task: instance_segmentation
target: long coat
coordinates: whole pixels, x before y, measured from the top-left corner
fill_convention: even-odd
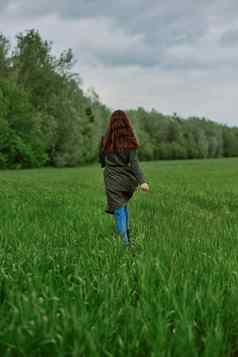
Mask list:
[[[105,210],[108,214],[113,214],[115,208],[117,208],[125,206],[133,195],[139,184],[146,182],[144,176],[140,168],[137,156],[137,150],[130,150],[121,152],[106,154],[100,149],[99,159],[101,164],[101,167],[104,168],[104,179],[105,189],[107,200],[107,206]]]

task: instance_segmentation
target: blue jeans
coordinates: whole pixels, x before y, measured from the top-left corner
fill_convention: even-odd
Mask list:
[[[117,232],[121,237],[123,239],[124,243],[128,244],[129,243],[128,234],[128,210],[127,206],[123,206],[125,207],[122,207],[114,209],[114,215],[116,223],[116,228]]]

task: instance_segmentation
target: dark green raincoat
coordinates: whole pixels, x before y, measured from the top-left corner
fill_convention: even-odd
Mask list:
[[[104,169],[104,178],[105,188],[107,199],[107,207],[105,212],[113,214],[114,209],[125,206],[133,195],[137,187],[141,184],[145,182],[144,176],[140,168],[137,156],[137,150],[130,150],[116,153],[104,154],[101,149],[99,157],[101,165]]]

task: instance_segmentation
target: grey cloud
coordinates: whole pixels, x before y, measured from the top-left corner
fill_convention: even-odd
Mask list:
[[[109,30],[113,33],[120,30],[129,38],[136,35],[143,36],[143,41],[134,44],[132,40],[132,47],[120,48],[121,42],[116,46],[111,42],[104,46],[91,47],[89,43],[94,36],[101,36],[100,30],[86,29],[92,37],[87,36],[87,43],[82,47],[79,40],[79,46],[85,54],[85,58],[94,57],[94,61],[102,64],[115,66],[122,65],[137,65],[142,67],[155,66],[169,70],[184,69],[188,70],[195,69],[217,69],[233,62],[227,58],[217,58],[207,60],[205,52],[203,57],[198,51],[209,51],[209,48],[203,48],[200,42],[209,35],[210,27],[218,24],[226,18],[230,21],[238,7],[238,2],[234,0],[201,0],[196,2],[189,0],[181,0],[177,2],[170,0],[121,0],[110,2],[106,0],[40,0],[36,1],[28,0],[8,0],[8,4],[14,9],[15,13],[23,17],[42,16],[46,14],[55,14],[63,20],[69,21],[92,19],[111,21]],[[219,46],[229,46],[236,41],[236,33],[232,32],[223,35],[220,40],[214,39],[217,43],[216,51],[219,51]],[[195,50],[187,57],[186,53],[178,55],[169,49],[182,47],[185,45]]]
[[[37,15],[43,13],[47,14],[52,13],[56,13],[64,18],[82,18],[103,16],[104,17],[111,17],[123,15],[124,16],[130,16],[134,13],[142,10],[146,5],[145,0],[132,0],[128,1],[124,0],[120,0],[116,2],[109,2],[106,0],[102,0],[98,1],[94,0],[50,0],[52,1],[44,0],[38,0],[36,3],[31,0],[8,0],[12,4],[17,4],[19,7],[19,14]]]
[[[110,2],[107,0],[50,0],[40,0],[36,1],[28,0],[8,0],[9,4],[16,7],[19,15],[26,16],[39,15],[53,13],[57,14],[63,18],[72,18],[76,19],[102,17],[107,17],[115,22],[117,27],[121,27],[130,33],[144,33],[147,39],[157,37],[158,33],[164,33],[164,28],[171,28],[167,35],[173,38],[179,32],[192,39],[201,36],[207,29],[210,4],[214,4],[215,0],[211,1],[200,0],[199,2],[195,3],[188,0],[180,0],[177,4],[172,0],[167,0],[165,3],[164,0],[121,0]],[[219,12],[219,8],[217,8],[215,13]]]
[[[213,20],[215,25],[223,24],[228,25],[226,24],[230,24],[235,20],[236,22],[237,18],[238,8],[238,4],[237,0],[213,0],[212,2],[211,0],[210,13],[207,15],[212,15]]]
[[[131,65],[135,66],[146,67],[159,66],[161,63],[158,55],[155,50],[154,52],[150,49],[144,52],[139,49],[134,48],[129,51],[125,51],[123,52],[119,50],[110,52],[111,51],[98,51],[96,54],[98,61],[102,64],[113,66],[131,66]]]
[[[233,47],[238,45],[238,29],[233,29],[235,30],[231,30],[227,31],[221,36],[220,41],[221,46],[226,47]]]
[[[0,0],[0,14],[5,11],[9,4],[10,0],[7,0],[3,1],[5,0]]]

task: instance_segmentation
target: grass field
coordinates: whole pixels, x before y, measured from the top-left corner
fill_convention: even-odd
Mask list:
[[[98,166],[75,169],[50,169],[0,172],[0,356],[175,356],[184,357],[208,356],[238,356],[238,159],[221,160],[161,162],[142,163],[142,167],[151,187],[151,193],[137,193],[129,204],[131,229],[135,247],[129,250],[115,237],[113,217],[104,213],[105,202],[102,172]]]

